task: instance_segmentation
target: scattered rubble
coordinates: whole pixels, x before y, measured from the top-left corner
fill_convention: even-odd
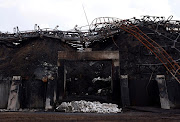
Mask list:
[[[0,109],[0,112],[18,112],[16,111],[21,112],[43,112],[45,110],[43,109],[24,109],[12,110],[4,109]]]
[[[92,82],[94,83],[101,80],[104,81],[110,82],[111,80],[111,76],[107,77],[109,78],[104,78],[98,77],[93,79]]]
[[[73,112],[93,113],[120,113],[122,109],[120,108],[119,110],[118,105],[110,103],[108,104],[109,103],[104,103],[96,102],[98,101],[93,102],[82,100],[80,101],[64,102],[55,109],[58,111]]]

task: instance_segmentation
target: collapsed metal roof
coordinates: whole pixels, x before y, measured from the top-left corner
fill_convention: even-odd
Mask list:
[[[87,47],[94,42],[103,40],[103,39],[112,37],[120,31],[122,31],[121,26],[121,25],[125,25],[130,26],[131,24],[137,26],[143,26],[148,27],[150,24],[150,26],[155,25],[157,28],[153,31],[160,34],[160,32],[157,32],[158,26],[163,26],[171,33],[179,33],[180,31],[180,21],[178,20],[172,20],[172,16],[168,17],[170,18],[165,19],[165,17],[154,16],[150,16],[146,15],[147,16],[142,16],[142,18],[138,19],[134,17],[130,19],[125,19],[123,20],[118,18],[110,17],[101,17],[94,19],[90,25],[89,26],[85,26],[79,27],[75,26],[73,30],[67,31],[57,30],[58,26],[53,29],[46,28],[42,29],[36,24],[35,25],[34,30],[26,31],[20,31],[17,26],[14,29],[14,33],[0,33],[0,43],[5,45],[14,47],[15,46],[21,44],[22,41],[28,38],[39,37],[46,37],[60,39],[60,40],[65,42],[73,47],[83,50],[86,46]]]
[[[180,35],[179,33],[180,31],[180,21],[178,20],[172,20],[173,16],[171,16],[166,19],[162,15],[161,17],[157,16],[151,16],[145,15],[147,16],[142,16],[142,18],[138,19],[134,17],[130,19],[122,19],[110,17],[101,17],[94,19],[90,25],[88,26],[79,27],[75,26],[74,30],[68,31],[62,31],[57,29],[57,27],[54,29],[47,29],[49,28],[42,29],[37,25],[35,25],[34,30],[28,31],[19,31],[18,27],[14,28],[14,33],[0,33],[0,43],[6,45],[6,46],[15,47],[19,45],[24,41],[29,38],[40,37],[45,37],[58,39],[66,43],[79,50],[83,50],[88,47],[92,44],[97,41],[103,41],[108,38],[112,38],[121,31],[123,31],[127,32],[132,35],[138,40],[154,54],[162,63],[166,68],[179,83],[180,81],[178,77],[180,73],[179,72],[180,67],[166,51],[158,44],[138,28],[140,27],[144,27],[150,29],[153,33],[151,34],[156,34],[164,36],[166,38],[173,43],[172,48],[176,48],[176,43]],[[165,35],[159,31],[158,30],[159,27],[163,27],[168,33],[177,35],[177,38],[175,40]]]

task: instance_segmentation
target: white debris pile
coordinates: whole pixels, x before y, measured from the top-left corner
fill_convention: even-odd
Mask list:
[[[121,112],[122,109],[120,108],[119,110],[118,105],[109,103],[110,104],[106,103],[102,103],[102,104],[99,102],[93,102],[81,100],[82,101],[80,101],[64,102],[56,108],[59,111],[72,112],[76,112],[91,113],[117,113]]]
[[[111,76],[107,77],[109,78],[102,78],[98,77],[93,79],[92,82],[94,83],[98,81],[107,81],[105,82],[110,81],[111,81]]]

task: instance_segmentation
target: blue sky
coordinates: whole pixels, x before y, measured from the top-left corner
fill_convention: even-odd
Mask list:
[[[42,28],[53,28],[57,25],[59,25],[59,30],[68,30],[73,28],[76,24],[79,26],[88,25],[83,11],[82,3],[84,7],[89,21],[90,23],[94,18],[106,16],[104,17],[116,17],[122,19],[130,18],[134,17],[140,18],[141,15],[146,15],[165,16],[167,19],[171,14],[175,17],[172,19],[180,19],[180,0],[0,0],[0,31],[4,32],[8,31],[13,33],[13,28],[17,26],[19,27],[20,31],[29,30],[33,30],[36,23]]]

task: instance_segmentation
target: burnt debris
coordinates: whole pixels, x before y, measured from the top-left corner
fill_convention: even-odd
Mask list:
[[[139,19],[134,17],[134,18],[122,20],[117,18],[105,17],[96,18],[88,27],[81,27],[75,26],[75,28],[69,31],[58,30],[57,27],[54,29],[42,29],[36,24],[34,30],[28,31],[20,31],[17,26],[14,29],[14,33],[0,33],[0,88],[2,92],[0,92],[0,97],[1,109],[10,108],[11,104],[8,104],[8,99],[11,92],[12,84],[17,81],[12,80],[13,76],[21,76],[21,83],[18,82],[18,91],[16,90],[17,95],[15,98],[19,104],[18,108],[31,108],[29,109],[39,108],[53,109],[63,102],[70,102],[74,100],[83,100],[115,103],[122,107],[131,105],[136,106],[167,106],[163,108],[178,108],[180,105],[179,78],[180,74],[179,70],[180,42],[180,20],[172,20],[172,15],[168,18],[156,16],[150,16],[146,15]],[[156,81],[159,76],[163,77],[163,84]],[[165,91],[160,91],[162,87]],[[97,51],[101,53],[96,55]],[[162,79],[158,79],[160,82]]]

